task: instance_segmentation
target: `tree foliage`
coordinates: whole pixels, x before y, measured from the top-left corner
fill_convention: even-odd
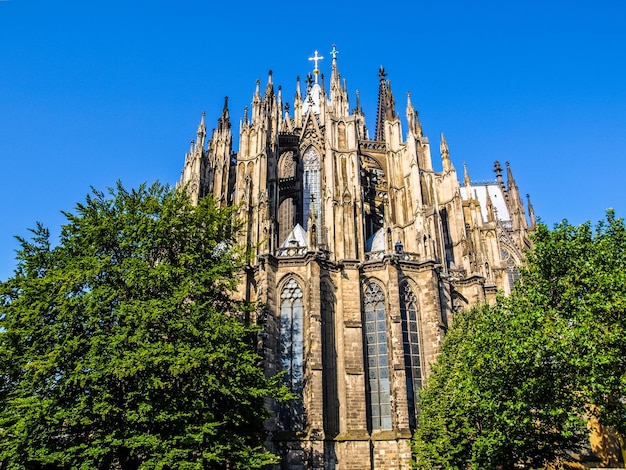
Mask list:
[[[416,468],[474,469],[511,468],[521,463],[533,468],[562,459],[588,442],[587,418],[594,413],[601,423],[614,427],[622,436],[626,430],[626,232],[623,219],[617,219],[610,210],[606,218],[593,229],[589,223],[574,227],[565,221],[551,229],[539,224],[533,238],[534,243],[519,283],[508,298],[499,298],[495,305],[481,305],[458,315],[447,335],[426,387],[421,391],[419,426],[414,437],[413,447]]]
[[[243,259],[234,242],[238,228],[232,208],[220,208],[208,197],[193,206],[184,193],[155,184],[128,191],[121,184],[105,193],[95,191],[67,217],[57,246],[52,247],[48,231],[38,224],[32,240],[20,239],[15,276],[0,285],[0,461],[8,468],[79,468],[166,469],[259,468],[276,459],[263,448],[264,397],[285,398],[285,392],[275,378],[265,379],[252,344],[257,330],[241,320],[251,307],[230,297]]]

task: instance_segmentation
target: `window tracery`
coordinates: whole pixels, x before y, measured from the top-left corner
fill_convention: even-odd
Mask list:
[[[364,315],[368,384],[368,396],[370,415],[370,425],[372,430],[391,429],[392,425],[391,412],[389,354],[387,338],[387,323],[384,293],[376,283],[370,281],[366,286],[364,296]]]
[[[303,220],[305,229],[308,230],[308,219],[313,206],[318,222],[321,220],[321,204],[320,181],[320,161],[318,153],[313,147],[309,147],[303,154],[303,166],[304,170],[303,179],[303,207],[304,205]]]
[[[280,327],[280,356],[282,369],[285,371],[284,382],[298,398],[280,406],[280,421],[285,428],[291,430],[303,430],[303,408],[302,404],[304,343],[303,338],[303,293],[298,283],[292,277],[281,290]]]
[[[400,291],[400,307],[402,326],[403,347],[405,366],[406,382],[409,418],[409,425],[411,429],[415,429],[417,425],[416,419],[418,408],[418,392],[422,385],[422,373],[420,347],[420,338],[417,300],[408,283],[404,282],[401,286]]]

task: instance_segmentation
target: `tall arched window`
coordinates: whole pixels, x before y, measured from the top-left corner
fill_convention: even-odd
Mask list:
[[[321,282],[321,310],[322,332],[322,349],[323,383],[324,423],[324,430],[327,436],[335,436],[339,431],[338,389],[337,368],[337,352],[335,336],[335,305],[336,301],[334,285],[327,281]]]
[[[308,223],[308,219],[311,208],[312,201],[319,225],[321,221],[320,173],[320,162],[319,155],[313,147],[309,147],[305,152],[303,156],[303,166],[304,170],[303,179],[303,220],[305,229],[309,231]]]
[[[294,279],[290,279],[281,291],[280,326],[280,353],[282,369],[285,371],[284,382],[298,398],[281,406],[280,415],[280,421],[287,430],[303,430],[303,422],[302,394],[303,390],[303,357],[304,353],[303,334],[303,291]]]
[[[507,270],[507,274],[509,285],[510,290],[513,290],[515,284],[519,279],[519,270],[516,263],[514,257],[505,249],[501,249],[501,258],[505,261]]]
[[[364,315],[368,384],[368,397],[370,413],[370,426],[372,430],[387,429],[392,429],[391,411],[389,355],[387,336],[387,324],[384,293],[376,283],[370,281],[366,284],[364,295]]]
[[[400,305],[402,325],[403,346],[405,366],[407,396],[408,402],[409,425],[411,429],[415,429],[417,425],[416,414],[417,416],[417,399],[418,391],[422,386],[422,376],[418,314],[418,305],[415,297],[408,283],[404,282],[401,286],[400,291]]]

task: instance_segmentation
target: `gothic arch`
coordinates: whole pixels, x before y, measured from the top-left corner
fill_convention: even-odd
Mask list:
[[[297,163],[294,157],[294,153],[291,151],[287,151],[282,154],[279,159],[278,166],[278,175],[279,179],[288,179],[296,177]]]
[[[249,143],[249,135],[248,130],[244,128],[241,132],[240,143],[240,147],[239,151],[241,155],[245,155],[248,153]]]
[[[345,122],[341,121],[340,120],[337,126],[337,148],[340,149],[347,149],[347,139],[346,126]]]
[[[302,156],[303,177],[302,182],[303,227],[308,230],[308,221],[310,212],[314,207],[314,214],[319,222],[321,219],[321,153],[312,145],[307,147]]]
[[[278,280],[277,284],[278,288],[277,291],[280,292],[284,288],[287,283],[292,278],[300,285],[303,290],[304,295],[305,293],[305,298],[308,297],[308,292],[304,292],[307,290],[307,284],[304,278],[298,274],[291,272],[285,274]]]
[[[515,250],[505,244],[501,244],[500,256],[505,265],[507,275],[508,287],[508,292],[512,291],[516,283],[519,279],[520,274],[518,267],[521,263],[517,256],[515,254]]]
[[[427,206],[430,205],[430,199],[428,193],[425,175],[423,173],[420,177],[420,182],[422,197],[422,203]]]
[[[400,307],[404,361],[405,367],[407,402],[410,429],[414,430],[417,426],[418,400],[418,393],[423,384],[422,326],[421,322],[420,305],[417,293],[417,287],[412,280],[405,278],[399,282],[400,292]]]
[[[326,276],[322,278],[320,285],[322,350],[322,358],[323,374],[322,378],[324,410],[323,421],[324,432],[328,436],[334,436],[338,434],[339,427],[338,391],[337,358],[336,333],[336,288],[329,277]]]
[[[249,176],[250,178],[254,178],[254,164],[252,161],[248,161],[246,165],[246,176]]]
[[[237,175],[237,181],[239,185],[242,185],[244,181],[245,175],[245,165],[242,161],[238,164]]]
[[[279,318],[280,332],[279,351],[281,370],[284,371],[283,382],[297,398],[287,403],[281,404],[279,410],[279,420],[284,430],[299,431],[304,428],[304,422],[303,403],[302,399],[304,386],[304,297],[304,291],[301,283],[296,280],[296,276],[288,275],[281,283],[279,290]]]
[[[355,138],[355,128],[354,124],[349,122],[348,124],[347,122],[347,136],[348,142],[354,142]]]
[[[388,315],[388,302],[383,288],[384,284],[371,278],[364,281],[363,290],[363,307],[362,311],[363,317],[365,350],[365,360],[367,376],[366,395],[368,407],[368,419],[370,431],[392,429],[391,396],[391,381]]]
[[[314,151],[317,155],[321,164],[322,154],[322,150],[319,146],[317,142],[314,142],[308,139],[300,146],[300,155],[302,156],[302,160],[304,163],[305,154],[310,151]]]

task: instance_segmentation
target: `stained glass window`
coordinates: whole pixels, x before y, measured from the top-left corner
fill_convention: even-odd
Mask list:
[[[308,219],[312,204],[315,210],[315,214],[319,225],[321,218],[320,174],[320,162],[319,155],[313,147],[309,147],[304,153],[303,158],[304,175],[303,188],[303,204],[304,208],[303,215],[304,228],[309,231],[308,223]],[[321,231],[318,231],[318,243],[321,233]]]
[[[514,259],[507,250],[501,248],[501,258],[506,262],[507,274],[510,290],[514,288],[515,283],[519,280],[519,270],[516,264]]]
[[[415,430],[417,423],[416,417],[417,413],[417,397],[418,391],[422,386],[422,375],[420,351],[420,341],[418,315],[418,305],[415,296],[408,283],[404,282],[401,286],[400,291],[400,305],[402,325],[403,347],[405,366],[406,382],[410,428]]]
[[[302,430],[303,424],[302,394],[303,390],[303,357],[304,353],[303,334],[303,294],[301,288],[294,279],[290,279],[284,287],[281,293],[280,326],[280,353],[282,369],[286,372],[284,378],[285,383],[298,398],[282,406],[280,413],[280,420],[286,429],[295,430]]]
[[[371,430],[386,429],[391,429],[392,425],[391,418],[390,378],[389,355],[387,337],[387,324],[384,294],[379,286],[373,282],[368,282],[365,289],[364,297],[365,341],[366,349],[370,418]]]

